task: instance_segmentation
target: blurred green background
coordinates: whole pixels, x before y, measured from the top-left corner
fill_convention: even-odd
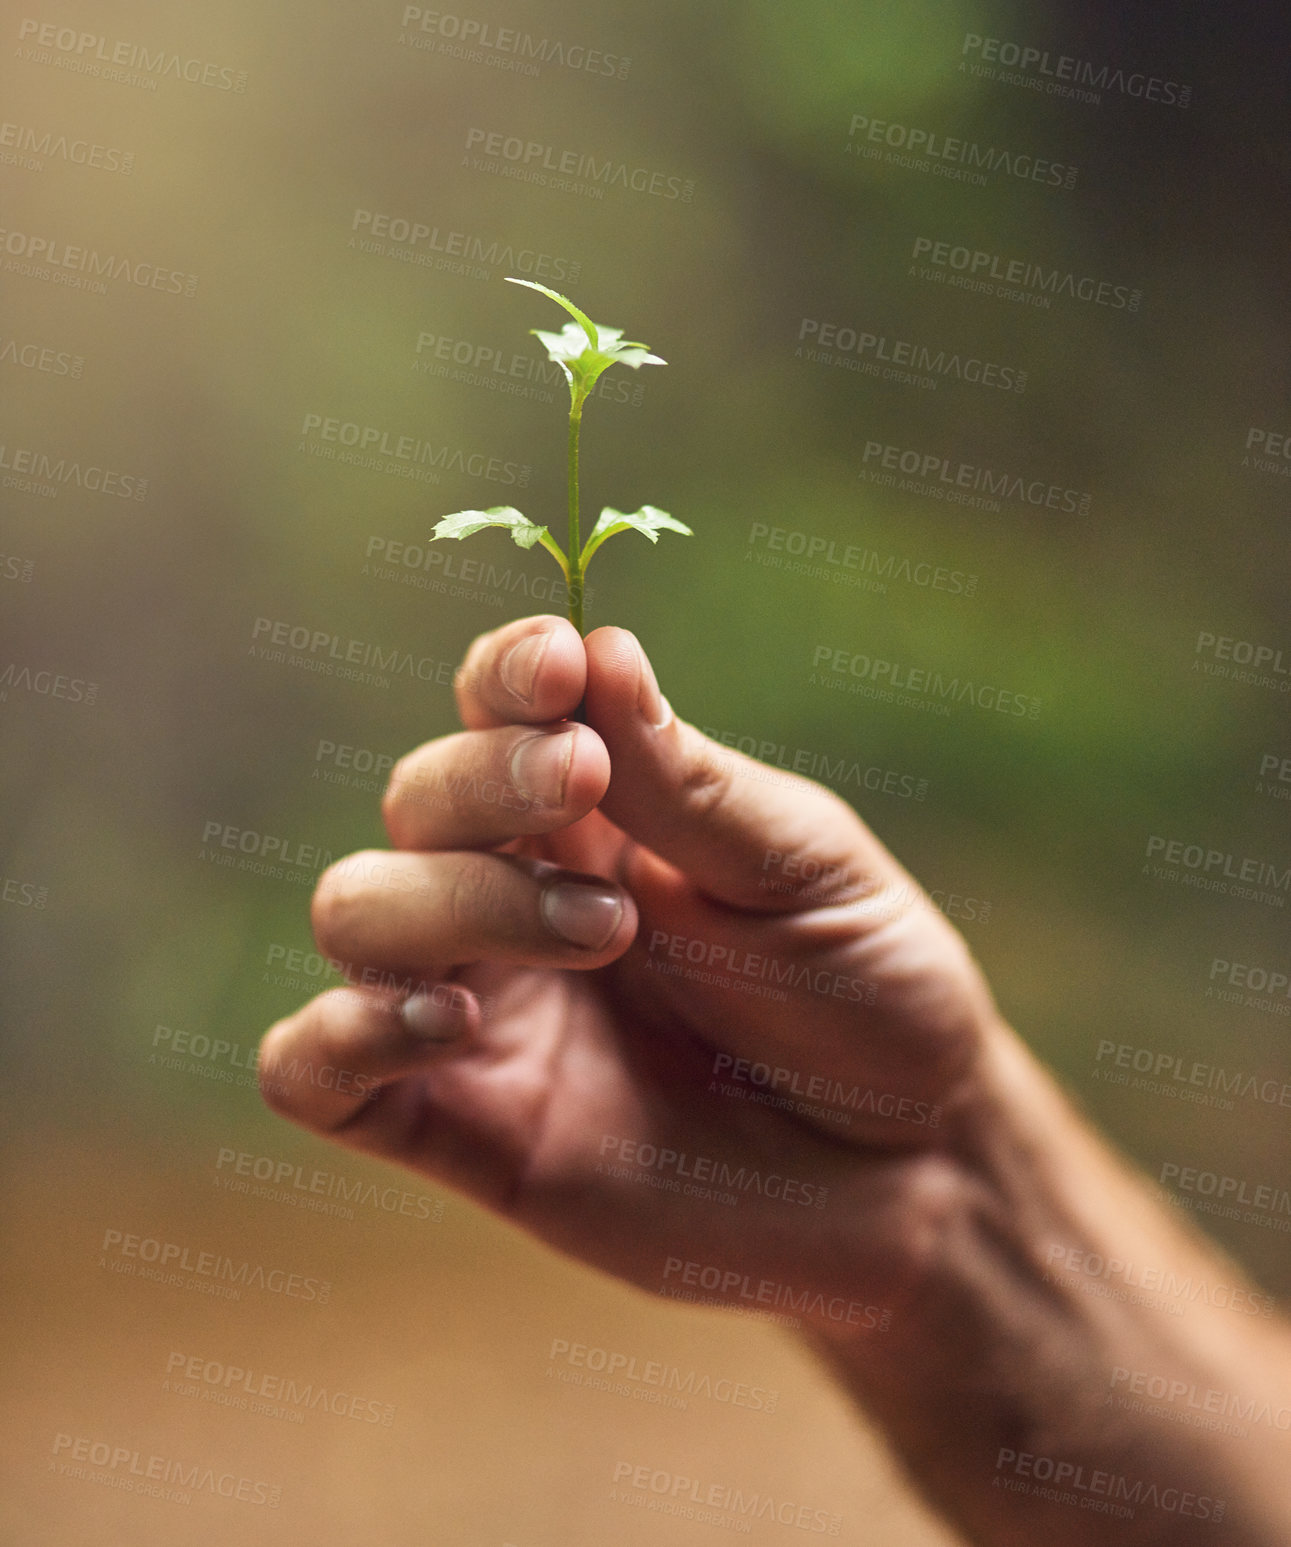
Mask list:
[[[628,60],[623,78],[552,61],[526,75],[503,48],[455,58],[447,14],[397,4],[231,5],[192,15],[140,0],[102,11],[71,1],[36,14],[52,46],[6,22],[5,121],[131,153],[129,175],[7,145],[2,337],[84,361],[79,375],[0,358],[6,469],[23,448],[147,478],[146,498],[4,486],[4,660],[100,684],[93,705],[10,684],[0,695],[5,747],[3,961],[14,1313],[26,1332],[8,1450],[24,1543],[68,1541],[86,1509],[107,1511],[99,1541],[173,1541],[170,1507],[45,1475],[51,1435],[67,1430],[275,1466],[285,1491],[280,1515],[200,1498],[182,1516],[188,1540],[346,1541],[359,1525],[386,1540],[549,1544],[692,1539],[700,1529],[604,1504],[611,1452],[816,1490],[863,1541],[947,1542],[803,1359],[762,1330],[661,1311],[518,1240],[450,1197],[438,1234],[311,1220],[216,1193],[212,1161],[222,1145],[381,1177],[270,1117],[246,1087],[152,1061],[160,1025],[242,1049],[325,982],[287,957],[308,949],[309,861],[276,880],[204,859],[203,834],[218,823],[336,856],[382,840],[373,777],[339,767],[331,745],[389,758],[455,725],[444,673],[480,630],[549,606],[511,590],[378,559],[459,507],[509,502],[563,531],[563,386],[529,398],[426,372],[426,335],[541,360],[528,328],[560,326],[554,306],[503,282],[505,261],[469,276],[361,248],[360,210],[578,264],[551,283],[670,362],[632,377],[641,402],[594,401],[584,418],[584,506],[658,504],[694,528],[694,539],[621,537],[596,560],[588,618],[637,630],[678,713],[718,732],[926,783],[923,799],[837,785],[923,883],[975,904],[958,918],[1012,1021],[1113,1139],[1155,1174],[1166,1160],[1266,1183],[1287,1177],[1287,1122],[1275,1104],[1193,1105],[1096,1080],[1101,1039],[1288,1081],[1288,999],[1222,1003],[1209,993],[1216,959],[1291,971],[1285,888],[1266,903],[1213,894],[1143,872],[1153,834],[1291,868],[1286,783],[1261,772],[1291,754],[1285,693],[1195,670],[1202,633],[1291,651],[1286,562],[1287,476],[1245,461],[1250,430],[1287,431],[1285,27],[1248,5],[1219,14],[947,3],[521,3],[461,16]],[[388,1435],[305,1434],[158,1394],[169,1343],[380,1373],[408,1414]],[[762,1433],[738,1413],[666,1415],[538,1380],[545,1340],[563,1313],[583,1332],[774,1369],[789,1396]],[[328,1310],[227,1308],[104,1275],[95,1254],[108,1226],[300,1259],[346,1290]],[[1029,43],[1191,86],[1188,109],[1108,91],[1093,106],[963,71],[965,34]],[[819,646],[992,684],[1041,702],[1034,720],[958,704],[945,717],[811,684]],[[1044,310],[920,277],[919,237],[1141,289],[1138,312],[1058,297]],[[873,443],[1002,471],[1091,496],[1083,514],[1011,502],[979,510],[861,478]],[[447,470],[433,483],[312,454],[311,414],[532,467],[524,490]],[[933,388],[876,377],[799,348],[805,321],[1025,370],[1021,393],[939,376]],[[857,152],[856,116],[1077,168],[1072,188],[994,171],[979,185]],[[694,182],[689,200],[610,186],[599,199],[480,169],[475,130]],[[401,650],[442,669],[372,687],[256,656],[258,619]],[[33,235],[198,276],[192,297],[113,280],[99,296],[21,270]],[[245,92],[156,73],[133,85],[70,68],[59,28],[246,72]],[[764,526],[894,559],[892,579],[867,588],[767,565]],[[1198,1216],[1270,1290],[1291,1289],[1285,1234]],[[551,561],[490,532],[441,555],[545,582]],[[977,576],[972,596],[898,579],[903,562]]]

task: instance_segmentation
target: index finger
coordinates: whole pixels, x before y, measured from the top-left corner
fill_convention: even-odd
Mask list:
[[[474,639],[453,683],[462,722],[469,729],[490,729],[512,724],[552,722],[572,715],[584,695],[587,665],[583,642],[573,624],[555,615],[539,615],[515,621]]]

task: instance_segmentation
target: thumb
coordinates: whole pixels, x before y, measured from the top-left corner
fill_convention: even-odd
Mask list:
[[[770,768],[713,741],[676,717],[660,692],[651,666],[636,638],[626,630],[605,626],[585,638],[588,668],[585,702],[587,722],[603,738],[610,755],[611,779],[599,809],[627,834],[683,872],[700,891],[729,905],[757,911],[782,912],[852,900],[908,878],[844,800],[806,778]]]

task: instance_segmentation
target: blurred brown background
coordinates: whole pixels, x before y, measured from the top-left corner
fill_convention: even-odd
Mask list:
[[[589,618],[638,630],[678,711],[697,724],[857,772],[837,785],[958,919],[1016,1024],[1108,1132],[1155,1176],[1168,1163],[1280,1186],[1288,1174],[1285,1108],[1249,1094],[1204,1105],[1104,1081],[1106,1042],[1290,1082],[1287,908],[1291,886],[1289,685],[1285,28],[1252,5],[1212,9],[737,1],[489,5],[458,12],[391,4],[32,4],[5,18],[0,170],[3,833],[9,1327],[18,1333],[6,1415],[5,1540],[22,1544],[437,1542],[522,1547],[704,1541],[716,1528],[613,1502],[614,1468],[626,1462],[784,1497],[841,1518],[842,1540],[890,1545],[950,1542],[895,1478],[878,1444],[781,1334],[653,1303],[519,1239],[456,1198],[313,1141],[263,1111],[246,1073],[261,1030],[327,982],[308,940],[308,887],[326,859],[377,842],[381,762],[453,725],[447,674],[475,632],[549,606],[549,560],[490,533],[449,552],[424,545],[435,518],[463,506],[511,502],[562,527],[564,387],[489,388],[556,313],[502,277],[525,266],[669,360],[587,410],[584,502],[661,505],[696,529],[693,540],[622,538],[597,560]],[[945,715],[810,684],[818,646],[990,684],[1039,703],[1033,718],[957,704]],[[773,1413],[696,1395],[684,1410],[562,1379],[558,1340],[779,1393]],[[225,1152],[423,1197],[426,1219],[356,1201],[351,1219],[229,1189]],[[301,1279],[294,1294],[247,1286],[237,1301],[113,1270],[128,1235]],[[244,1481],[245,1500],[198,1485],[187,1504],[60,1472],[81,1440]],[[956,286],[955,248],[1140,293],[1136,309],[1031,287],[1017,300]],[[963,505],[936,496],[939,474],[875,483],[882,447],[915,453],[924,468],[987,468],[1040,493]],[[1197,1214],[1269,1290],[1286,1295],[1291,1267],[1280,1228]],[[1153,838],[1258,863],[1257,898],[1198,888],[1188,862],[1154,874]],[[1092,102],[1012,79],[1010,47],[1078,59],[1105,83]],[[515,177],[513,137],[549,164],[566,150],[626,174],[586,192]],[[412,662],[373,683],[321,671],[336,638]],[[924,350],[918,382],[860,368],[901,343]],[[381,450],[405,436],[445,453],[433,481]],[[316,1406],[257,1413],[246,1388],[290,1384]],[[993,152],[992,169],[959,179],[947,138]],[[377,431],[376,466],[341,461],[344,435]],[[948,358],[988,361],[1011,387],[959,379]],[[301,665],[260,653],[297,629],[311,636]],[[766,562],[813,544],[812,574]]]

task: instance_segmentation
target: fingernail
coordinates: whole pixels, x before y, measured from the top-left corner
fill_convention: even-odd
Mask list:
[[[532,702],[537,672],[551,638],[550,631],[529,635],[510,647],[500,662],[499,674],[504,685],[512,694],[526,704]]]
[[[598,950],[604,947],[616,931],[623,916],[623,906],[620,894],[615,889],[588,883],[561,881],[549,885],[542,895],[541,910],[544,921],[553,932],[572,944],[591,950]]]
[[[515,746],[509,760],[509,766],[512,782],[519,793],[530,800],[552,806],[563,805],[576,732],[570,729],[552,733],[544,733],[526,737]]]
[[[638,642],[639,668],[638,708],[642,715],[653,728],[660,729],[667,725],[674,715],[667,700],[661,695],[652,666]]]
[[[429,992],[420,989],[402,1003],[400,1012],[405,1025],[410,1032],[427,1041],[447,1043],[456,1040],[464,1030],[467,1001],[465,992],[449,984],[437,984]]]

